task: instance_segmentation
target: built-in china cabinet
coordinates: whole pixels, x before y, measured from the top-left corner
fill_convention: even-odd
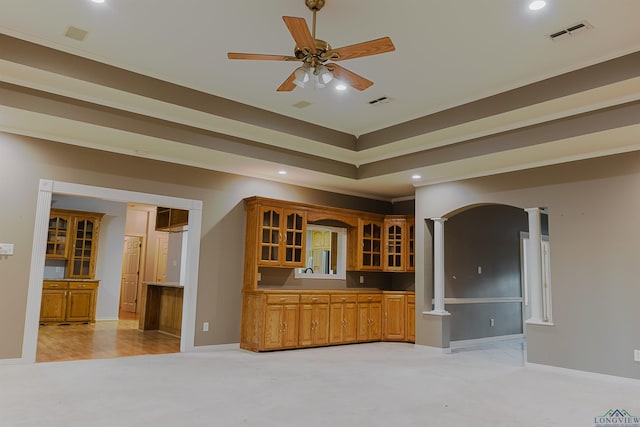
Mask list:
[[[346,239],[344,258],[347,271],[374,273],[404,273],[414,271],[414,216],[378,214],[256,197],[245,199],[247,211],[241,335],[241,348],[254,351],[264,351],[376,341],[396,341],[413,342],[415,338],[415,299],[413,291],[393,291],[386,289],[278,289],[260,287],[261,272],[266,268],[294,269],[298,279],[308,273],[310,278],[317,278],[319,273],[331,275],[341,262],[335,259],[341,243],[340,233],[329,226],[326,232],[318,229],[319,223],[344,226]]]

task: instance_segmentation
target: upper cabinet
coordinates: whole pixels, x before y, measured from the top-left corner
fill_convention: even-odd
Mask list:
[[[258,265],[263,266],[294,267],[303,267],[305,263],[306,223],[306,211],[269,206],[260,206],[258,233]]]
[[[406,265],[406,271],[411,272],[415,272],[415,217],[411,216],[407,217],[406,230],[407,228],[406,251],[407,256]]]
[[[383,239],[383,221],[365,218],[359,218],[358,225],[357,266],[359,270],[382,271]]]
[[[392,217],[386,217],[384,221],[384,271],[406,271],[407,261],[407,222],[405,217],[394,216]]]
[[[77,278],[90,279],[94,278],[100,223],[103,214],[99,213],[86,212],[52,209],[50,215],[46,253],[46,259],[63,259],[68,261],[66,278]]]
[[[188,225],[188,219],[189,211],[187,210],[162,207],[156,207],[156,216],[155,231],[181,231],[184,226]]]
[[[48,226],[47,246],[46,251],[46,258],[51,259],[67,259],[70,238],[70,234],[72,223],[71,214],[67,212],[63,212],[52,210],[50,216]]]

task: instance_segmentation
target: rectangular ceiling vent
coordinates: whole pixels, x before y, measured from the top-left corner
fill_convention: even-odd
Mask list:
[[[79,41],[84,41],[88,33],[88,31],[73,26],[69,26],[65,34],[66,37]]]
[[[391,102],[391,98],[384,96],[379,98],[378,98],[368,102],[370,105],[383,104]]]
[[[589,22],[585,20],[565,28],[553,33],[548,36],[552,41],[560,40],[576,34],[593,28],[593,27]]]

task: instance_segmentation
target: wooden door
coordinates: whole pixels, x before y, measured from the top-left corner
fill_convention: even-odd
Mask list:
[[[95,269],[95,260],[98,243],[99,219],[91,217],[76,217],[74,224],[73,248],[71,250],[69,273],[69,277],[76,278],[93,278]]]
[[[313,317],[315,322],[315,326],[313,340],[313,345],[325,345],[329,343],[329,304],[313,304]]]
[[[69,289],[66,308],[66,321],[73,322],[88,322],[92,321],[94,290],[90,289]]]
[[[382,339],[382,303],[370,303],[369,311],[369,315],[371,322],[369,330],[369,339],[373,341],[378,341]]]
[[[301,304],[300,307],[299,338],[299,342],[300,346],[309,346],[313,344],[314,332],[315,325],[314,312],[314,304]]]
[[[46,323],[47,322],[63,322],[66,314],[66,305],[67,297],[66,299],[67,289],[43,289],[40,314],[40,322]]]
[[[384,222],[384,271],[404,271],[405,267],[406,237],[406,223],[405,219],[392,218],[394,219],[386,219]]]
[[[411,342],[415,342],[415,297],[409,297],[407,304],[407,341]]]
[[[357,337],[357,303],[345,303],[343,315],[344,317],[344,323],[343,342],[355,342]]]
[[[69,242],[71,237],[69,234],[71,224],[70,219],[70,215],[59,213],[52,209],[50,216],[48,227],[46,254],[46,258],[51,259],[66,259],[68,255]]]
[[[281,347],[281,340],[283,326],[282,322],[283,312],[283,305],[275,304],[268,304],[265,309],[264,347],[266,349],[277,349]]]
[[[162,233],[156,240],[156,252],[154,274],[154,280],[159,283],[163,283],[166,282],[167,263],[168,257],[168,234]]]
[[[304,212],[290,210],[284,209],[284,221],[282,231],[281,265],[289,267],[304,267],[306,262],[305,256],[306,238],[306,213]]]
[[[403,293],[402,295],[384,294],[384,339],[394,341],[404,341],[406,336],[406,297]]]
[[[343,342],[343,320],[344,303],[331,303],[330,308],[330,313],[329,317],[330,321],[329,334],[330,334],[329,341],[330,343],[335,344]]]
[[[124,250],[122,272],[121,290],[120,297],[120,310],[127,312],[135,313],[137,305],[137,297],[139,281],[139,276],[142,241],[142,237],[134,236],[126,236],[124,243]]]
[[[282,339],[281,343],[282,347],[296,347],[298,344],[298,304],[285,304],[282,311],[283,327]]]
[[[357,339],[359,341],[368,341],[369,339],[370,317],[369,313],[370,307],[370,303],[359,303],[358,306]]]
[[[259,216],[258,245],[258,265],[269,266],[276,266],[280,265],[281,256],[280,249],[281,251],[283,211],[279,208],[261,206]]]

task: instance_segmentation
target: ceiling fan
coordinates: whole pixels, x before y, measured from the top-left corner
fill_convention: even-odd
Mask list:
[[[264,54],[236,53],[231,52],[227,55],[229,59],[291,61],[303,62],[302,66],[298,68],[278,87],[277,91],[292,91],[297,86],[303,87],[308,83],[313,83],[318,87],[323,87],[331,81],[334,77],[356,89],[362,91],[373,85],[373,82],[335,63],[340,61],[394,51],[395,47],[389,37],[385,37],[335,49],[331,48],[328,42],[316,38],[316,13],[325,5],[325,0],[305,0],[305,4],[313,13],[313,23],[311,33],[304,18],[283,16],[284,21],[296,44],[293,56]]]

